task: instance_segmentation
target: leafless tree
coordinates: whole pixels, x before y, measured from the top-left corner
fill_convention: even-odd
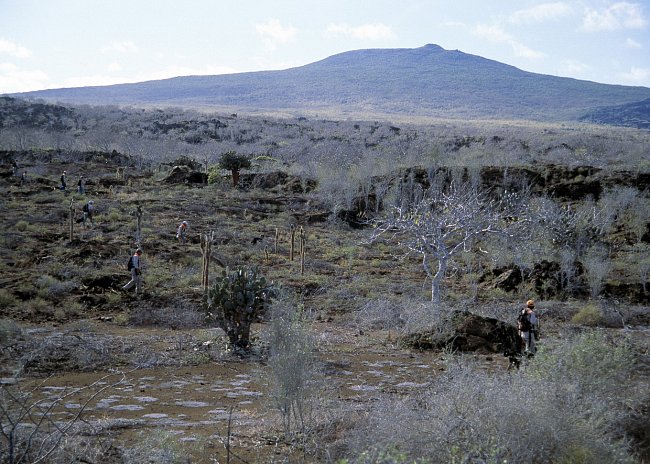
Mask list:
[[[523,209],[516,194],[507,191],[498,196],[491,196],[486,192],[473,187],[469,182],[452,181],[447,188],[430,188],[423,192],[421,199],[412,196],[413,201],[406,201],[393,207],[388,216],[376,221],[375,228],[370,239],[371,243],[382,239],[397,243],[409,252],[421,255],[423,267],[427,277],[431,279],[431,299],[435,304],[441,301],[441,285],[451,259],[461,253],[471,251],[479,244],[480,240],[488,236],[511,237],[525,221]]]
[[[116,373],[107,375],[88,385],[64,391],[55,398],[36,399],[37,391],[46,381],[29,390],[20,389],[19,383],[0,386],[0,437],[2,444],[0,451],[0,459],[9,464],[49,462],[48,458],[58,449],[65,438],[74,433],[74,425],[82,420],[82,415],[89,404],[106,390],[113,388],[125,380],[125,373]],[[73,415],[63,421],[56,413],[56,409],[69,399],[76,398],[86,393],[87,395]],[[116,377],[116,382],[108,379]]]

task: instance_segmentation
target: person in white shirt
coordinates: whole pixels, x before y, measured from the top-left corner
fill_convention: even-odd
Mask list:
[[[188,225],[187,221],[182,221],[177,230],[176,238],[178,239],[179,243],[186,243],[187,237],[187,233]]]

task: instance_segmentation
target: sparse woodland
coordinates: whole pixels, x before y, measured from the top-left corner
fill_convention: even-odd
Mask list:
[[[514,121],[345,120],[215,113],[169,108],[65,107],[2,97],[0,101],[0,184],[3,233],[0,237],[0,455],[3,462],[181,463],[238,462],[423,463],[648,463],[650,272],[650,132],[609,126],[545,124]],[[536,300],[542,335],[537,355],[514,369],[508,356],[516,317],[526,299]],[[144,295],[120,290],[130,277],[125,264],[137,246],[144,250]],[[92,225],[80,222],[83,204],[92,198],[96,207]],[[189,221],[187,244],[176,240],[176,229],[182,220]],[[226,154],[242,168],[235,187]],[[67,171],[68,191],[59,190],[59,176]],[[85,195],[74,191],[81,174],[85,180]]]

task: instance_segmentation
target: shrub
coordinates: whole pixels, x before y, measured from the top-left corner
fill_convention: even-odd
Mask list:
[[[6,289],[0,289],[0,309],[6,309],[16,305],[17,301],[16,297]]]
[[[271,315],[271,322],[268,335],[269,351],[269,396],[272,400],[274,406],[281,414],[284,428],[285,436],[297,431],[305,432],[308,426],[317,388],[316,381],[317,377],[314,362],[314,341],[296,306],[289,299],[285,298],[273,303],[270,309]]]
[[[216,322],[218,327],[222,328],[226,333],[233,349],[238,350],[248,351],[250,347],[250,325],[259,318],[271,299],[276,294],[277,288],[272,282],[267,282],[266,278],[259,276],[256,268],[239,268],[231,272],[224,270],[220,276],[216,278],[212,287],[208,291],[206,296],[208,317]]]
[[[590,303],[585,306],[581,309],[572,317],[571,322],[575,324],[593,327],[597,326],[603,322],[603,314],[600,308],[594,303]]]
[[[19,220],[14,226],[15,231],[23,232],[28,231],[30,228],[30,223],[24,220]]]
[[[624,463],[633,461],[626,449],[625,437],[619,426],[622,416],[635,407],[635,391],[624,388],[633,368],[633,356],[625,342],[615,342],[598,333],[588,333],[578,337],[560,342],[550,350],[541,349],[534,361],[524,369],[510,374],[484,371],[481,367],[453,357],[443,374],[432,379],[430,390],[406,398],[378,397],[371,410],[353,429],[338,449],[348,449],[348,456],[357,456],[369,449],[395,449],[409,460],[423,459],[427,462],[484,463],[518,462],[557,462]]]
[[[46,297],[55,300],[68,293],[78,286],[77,282],[71,280],[65,281],[60,281],[54,277],[46,274],[47,275],[41,275],[36,281],[36,285],[39,289],[39,296]]]
[[[582,263],[585,267],[587,280],[590,290],[592,298],[596,298],[600,293],[605,279],[611,270],[612,266],[608,250],[604,246],[597,244],[588,249],[585,255],[582,259]]]
[[[8,319],[0,319],[0,346],[7,346],[13,343],[13,341],[17,338],[22,334],[22,330],[18,324],[12,320]]]
[[[140,433],[140,439],[137,445],[131,448],[125,449],[122,454],[122,461],[126,464],[137,464],[145,462],[154,462],[160,464],[179,464],[187,462],[187,458],[186,453],[181,443],[174,434],[168,431],[159,431],[155,433]]]
[[[591,399],[595,402],[604,400],[599,395],[610,395],[618,391],[614,397],[606,396],[611,400],[618,399],[623,400],[623,390],[619,387],[627,383],[628,377],[633,372],[634,354],[627,340],[613,340],[604,333],[597,331],[590,331],[574,337],[564,340],[549,348],[548,343],[541,347],[535,361],[528,370],[532,376],[551,380],[567,389],[580,394],[586,399]]]
[[[233,182],[233,186],[238,185],[239,173],[240,169],[247,169],[251,167],[251,157],[246,155],[241,155],[231,150],[222,154],[219,159],[218,164],[221,169],[230,170],[232,174]]]

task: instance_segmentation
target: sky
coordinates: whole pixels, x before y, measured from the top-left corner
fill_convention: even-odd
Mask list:
[[[305,65],[345,51],[373,48],[414,48],[432,44],[502,62],[527,71],[605,83],[650,87],[650,0],[576,0],[554,1],[525,0],[106,0],[0,0],[0,94],[44,89],[136,82],[188,75],[222,74],[283,69]]]

